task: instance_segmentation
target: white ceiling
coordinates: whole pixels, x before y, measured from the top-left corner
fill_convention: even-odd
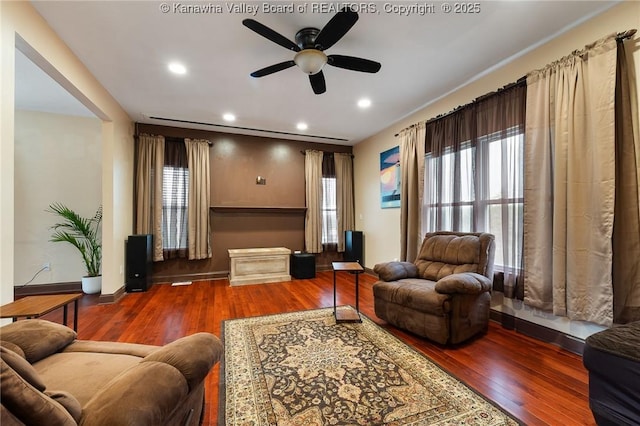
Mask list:
[[[270,2],[279,5],[293,4],[295,10],[307,6],[307,13],[258,13],[254,15],[229,11],[230,6],[261,6],[265,2],[239,1],[181,2],[133,1],[32,1],[35,7],[68,46],[135,121],[252,134],[268,134],[244,129],[256,129],[285,133],[281,137],[351,145],[372,135],[426,105],[608,8],[617,2],[589,1],[481,1],[477,13],[443,13],[443,2],[424,3],[399,1],[355,3],[374,6],[376,12],[360,12],[360,19],[350,31],[326,52],[372,59],[381,63],[383,68],[376,74],[361,73],[328,66],[323,69],[328,91],[321,95],[313,95],[307,76],[295,67],[258,79],[248,76],[252,71],[293,58],[292,52],[267,40],[242,25],[242,19],[253,18],[292,40],[296,32],[304,26],[322,28],[335,13],[314,13],[311,8],[320,2]],[[385,11],[386,5],[402,6],[431,4],[435,13],[403,15]],[[16,104],[25,106],[42,101],[44,89],[16,90]],[[179,13],[180,5],[221,6],[221,13]],[[177,76],[167,71],[169,61],[180,61],[189,69],[185,76]],[[231,125],[239,129],[155,120],[148,117],[156,117],[226,126]],[[358,109],[356,102],[362,97],[371,98],[372,106],[365,110]],[[17,59],[18,77],[24,79],[21,67],[29,68],[29,60]],[[223,121],[222,113],[233,112],[238,118],[232,125]],[[304,133],[294,127],[298,121],[306,121],[310,127]],[[162,13],[163,4],[168,5],[169,13]],[[339,3],[323,3],[333,8]],[[594,40],[605,35],[594,33]]]
[[[28,58],[20,51],[16,49],[15,66],[17,71],[15,74],[15,108],[68,115],[95,117],[87,108]]]

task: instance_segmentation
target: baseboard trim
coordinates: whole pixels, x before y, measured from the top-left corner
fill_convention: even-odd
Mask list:
[[[112,304],[117,302],[125,296],[125,287],[123,286],[111,294],[102,294],[99,296],[98,303],[101,304]]]
[[[37,284],[22,286],[14,286],[14,298],[28,296],[32,295],[53,294],[69,293],[82,292],[82,286],[81,282],[60,282],[62,283],[42,284]]]
[[[151,282],[154,284],[169,283],[181,281],[213,280],[224,279],[229,277],[229,271],[213,271],[211,272],[201,273],[166,275],[152,275]]]
[[[214,280],[225,279],[229,279],[229,271],[211,271],[213,272],[187,274],[165,275],[153,275],[151,282],[155,284],[166,283],[170,283],[180,281]],[[331,271],[332,269],[331,265],[316,265],[316,271]]]
[[[585,342],[581,339],[566,334],[560,331],[551,329],[535,323],[512,316],[496,310],[490,310],[490,319],[495,322],[499,323],[504,327],[545,342],[553,344],[561,348],[579,355],[583,354]]]

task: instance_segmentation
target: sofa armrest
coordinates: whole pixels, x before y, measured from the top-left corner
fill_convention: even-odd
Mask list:
[[[465,272],[467,273],[458,273],[449,275],[438,280],[435,286],[435,290],[439,293],[446,294],[479,294],[485,292],[490,291],[492,287],[492,281],[485,276],[477,273]]]
[[[83,408],[80,425],[102,426],[124,424],[147,425],[162,425],[181,404],[193,389],[200,385],[214,364],[218,362],[222,354],[222,344],[218,338],[208,333],[197,333],[177,340],[158,349],[147,356],[138,364],[115,377],[100,391],[89,400]]]
[[[201,332],[181,338],[158,349],[145,357],[141,362],[162,362],[171,365],[179,371],[187,381],[190,390],[196,387],[207,375],[215,363],[219,361],[222,355],[223,347],[219,339],[214,335],[209,333]]]
[[[395,261],[391,262],[381,263],[375,265],[373,270],[378,275],[381,280],[389,282],[390,281],[395,281],[406,278],[414,278],[418,276],[418,271],[416,265],[410,262],[404,262]]]
[[[133,425],[148,426],[165,424],[170,415],[188,395],[189,389],[186,379],[178,370],[167,364],[159,362],[148,362],[138,364],[118,375],[88,401],[83,408],[80,425],[102,426],[121,425]]]

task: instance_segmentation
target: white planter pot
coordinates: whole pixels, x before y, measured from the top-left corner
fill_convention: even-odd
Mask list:
[[[102,276],[96,276],[94,277],[82,277],[82,289],[84,293],[89,294],[95,294],[101,292],[101,286]]]

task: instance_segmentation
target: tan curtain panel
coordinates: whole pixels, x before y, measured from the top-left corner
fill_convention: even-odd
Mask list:
[[[613,318],[612,265],[612,240],[614,216],[615,182],[615,117],[616,45],[615,37],[609,37],[527,76],[526,130],[524,193],[524,227],[525,303],[530,306],[551,311],[556,315],[610,326]]]
[[[188,259],[193,260],[211,258],[209,213],[210,205],[210,170],[209,141],[202,140],[185,139],[189,173],[188,208]]]
[[[345,230],[355,230],[355,211],[354,207],[353,174],[353,159],[351,154],[345,153],[334,153],[336,180],[336,198],[338,243],[337,252],[345,252]]]
[[[143,134],[138,137],[137,145],[136,182],[135,190],[136,194],[136,234],[153,234],[153,261],[163,261],[162,218],[162,196],[164,153],[165,140],[163,136],[156,136]]]
[[[418,123],[400,132],[400,157],[401,191],[400,195],[401,205],[401,261],[414,261],[423,238],[421,226],[421,217],[423,190],[425,139],[425,123]]]
[[[322,166],[323,152],[314,150],[305,150],[305,182],[306,204],[305,227],[305,247],[307,252],[312,253],[322,253]]]

